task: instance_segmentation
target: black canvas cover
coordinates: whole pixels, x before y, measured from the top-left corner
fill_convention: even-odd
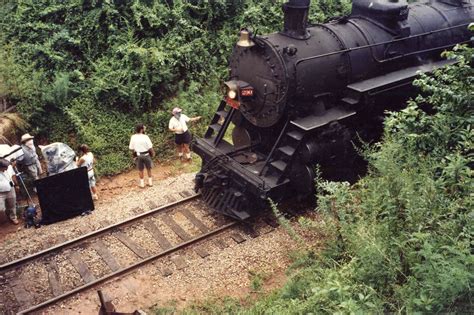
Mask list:
[[[94,206],[89,186],[87,168],[85,167],[78,168],[44,178],[35,181],[37,192],[42,213],[42,224],[48,224],[67,219],[81,214],[86,211],[94,210]]]

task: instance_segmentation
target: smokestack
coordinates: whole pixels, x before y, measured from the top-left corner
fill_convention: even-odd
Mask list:
[[[292,38],[299,39],[307,39],[311,36],[307,30],[308,14],[309,10],[310,0],[289,0],[287,3],[283,4],[284,20],[284,29],[281,33]]]

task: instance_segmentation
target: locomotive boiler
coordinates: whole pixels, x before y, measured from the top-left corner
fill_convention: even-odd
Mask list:
[[[472,0],[433,0],[409,4],[400,0],[353,0],[351,13],[347,16],[336,18],[324,24],[308,25],[309,0],[294,0],[283,4],[284,18],[283,31],[258,37],[243,28],[230,60],[230,78],[225,84],[226,92],[204,136],[193,141],[193,149],[202,159],[202,168],[196,176],[196,189],[200,190],[205,201],[218,211],[239,219],[246,219],[270,198],[277,201],[292,196],[304,196],[313,193],[316,164],[324,177],[333,180],[352,180],[355,173],[357,155],[354,151],[354,139],[373,139],[381,131],[384,111],[398,109],[415,91],[411,83],[419,72],[429,72],[453,62],[440,58],[441,52],[461,43],[472,43],[468,26],[474,19]]]

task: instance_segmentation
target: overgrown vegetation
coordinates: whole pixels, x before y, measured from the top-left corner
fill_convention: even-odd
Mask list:
[[[194,306],[182,313],[191,314],[203,312],[237,314],[307,314],[424,313],[473,313],[472,292],[474,259],[472,252],[474,206],[472,196],[474,192],[472,148],[474,141],[473,74],[474,49],[460,46],[445,55],[449,58],[456,58],[458,62],[429,76],[423,75],[414,82],[424,94],[411,101],[403,111],[390,114],[386,120],[383,141],[365,152],[370,165],[369,175],[354,185],[340,183],[319,181],[317,185],[319,199],[317,211],[322,215],[319,221],[304,220],[304,226],[324,235],[325,248],[323,252],[310,250],[296,261],[290,271],[291,279],[283,288],[256,302],[245,301],[253,306],[242,307],[239,302]],[[430,108],[429,115],[424,109]]]
[[[182,106],[187,114],[209,117],[221,99],[220,84],[227,76],[227,59],[237,38],[237,32],[246,25],[260,34],[275,31],[282,27],[281,1],[231,0],[204,1],[196,0],[128,0],[42,0],[28,1],[6,0],[0,3],[0,61],[0,80],[3,84],[2,90],[11,103],[17,104],[20,111],[32,126],[32,133],[43,135],[50,141],[66,142],[74,146],[82,142],[88,143],[101,162],[100,173],[116,173],[129,166],[130,162],[127,145],[134,126],[139,121],[147,124],[158,153],[162,155],[169,153],[171,135],[167,130],[170,108],[176,105]],[[311,20],[320,21],[334,15],[340,15],[349,9],[349,0],[313,0]],[[195,131],[201,134],[206,123],[206,118]]]
[[[401,112],[393,113],[386,119],[384,141],[365,154],[370,164],[370,174],[352,188],[346,184],[320,183],[319,211],[324,214],[325,224],[316,226],[333,235],[325,253],[309,268],[296,275],[280,296],[298,298],[302,303],[296,308],[304,312],[311,309],[326,312],[381,312],[385,311],[408,312],[468,312],[473,310],[471,291],[473,280],[472,231],[474,210],[472,197],[474,184],[472,175],[473,115],[473,48],[457,47],[455,51],[444,54],[449,58],[457,58],[458,64],[439,70],[433,76],[421,76],[415,83],[425,95],[417,97]],[[427,114],[422,108],[432,108],[434,114]],[[284,299],[283,307],[288,306],[288,299]]]
[[[319,182],[319,211],[324,220],[304,223],[325,234],[328,241],[324,253],[309,252],[292,270],[292,279],[283,289],[259,301],[249,309],[242,309],[233,302],[226,303],[220,311],[234,313],[296,313],[468,312],[472,309],[473,257],[471,252],[473,233],[473,182],[472,177],[473,117],[473,49],[459,48],[446,56],[458,58],[459,63],[437,72],[432,76],[422,76],[415,82],[426,95],[410,102],[405,110],[390,115],[386,121],[384,141],[365,153],[370,165],[369,175],[352,187],[343,183]],[[227,59],[241,27],[249,26],[259,33],[277,31],[282,25],[281,1],[231,0],[202,1],[196,0],[69,0],[27,0],[23,1],[5,0],[0,3],[0,78],[3,93],[20,111],[30,124],[33,133],[45,136],[51,141],[67,142],[74,147],[81,142],[88,143],[99,158],[100,174],[112,174],[129,167],[128,140],[136,122],[145,122],[160,155],[168,152],[171,135],[166,131],[170,108],[179,105],[190,115],[198,114],[209,117],[220,100],[220,83],[226,76]],[[312,2],[310,21],[317,22],[349,12],[349,0],[320,0]],[[258,291],[263,281],[260,276],[254,276],[253,287]],[[423,109],[431,107],[435,113],[427,114]]]

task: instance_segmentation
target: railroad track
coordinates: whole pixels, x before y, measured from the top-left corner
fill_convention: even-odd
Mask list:
[[[203,244],[210,243],[222,249],[228,246],[224,239],[219,239],[219,235],[227,235],[233,242],[240,243],[245,241],[241,228],[228,233],[224,232],[241,225],[237,222],[218,216],[212,216],[209,211],[202,210],[208,207],[199,199],[199,195],[186,192],[186,198],[154,209],[118,223],[109,225],[101,229],[28,256],[0,265],[0,311],[24,314],[34,312],[98,285],[117,278],[151,262],[162,259],[170,259],[176,268],[163,267],[161,271],[162,276],[168,276],[173,273],[173,269],[183,269],[187,263],[178,253],[192,245],[192,249],[203,259],[209,255]],[[256,237],[255,230],[246,226],[243,231],[252,237]]]

